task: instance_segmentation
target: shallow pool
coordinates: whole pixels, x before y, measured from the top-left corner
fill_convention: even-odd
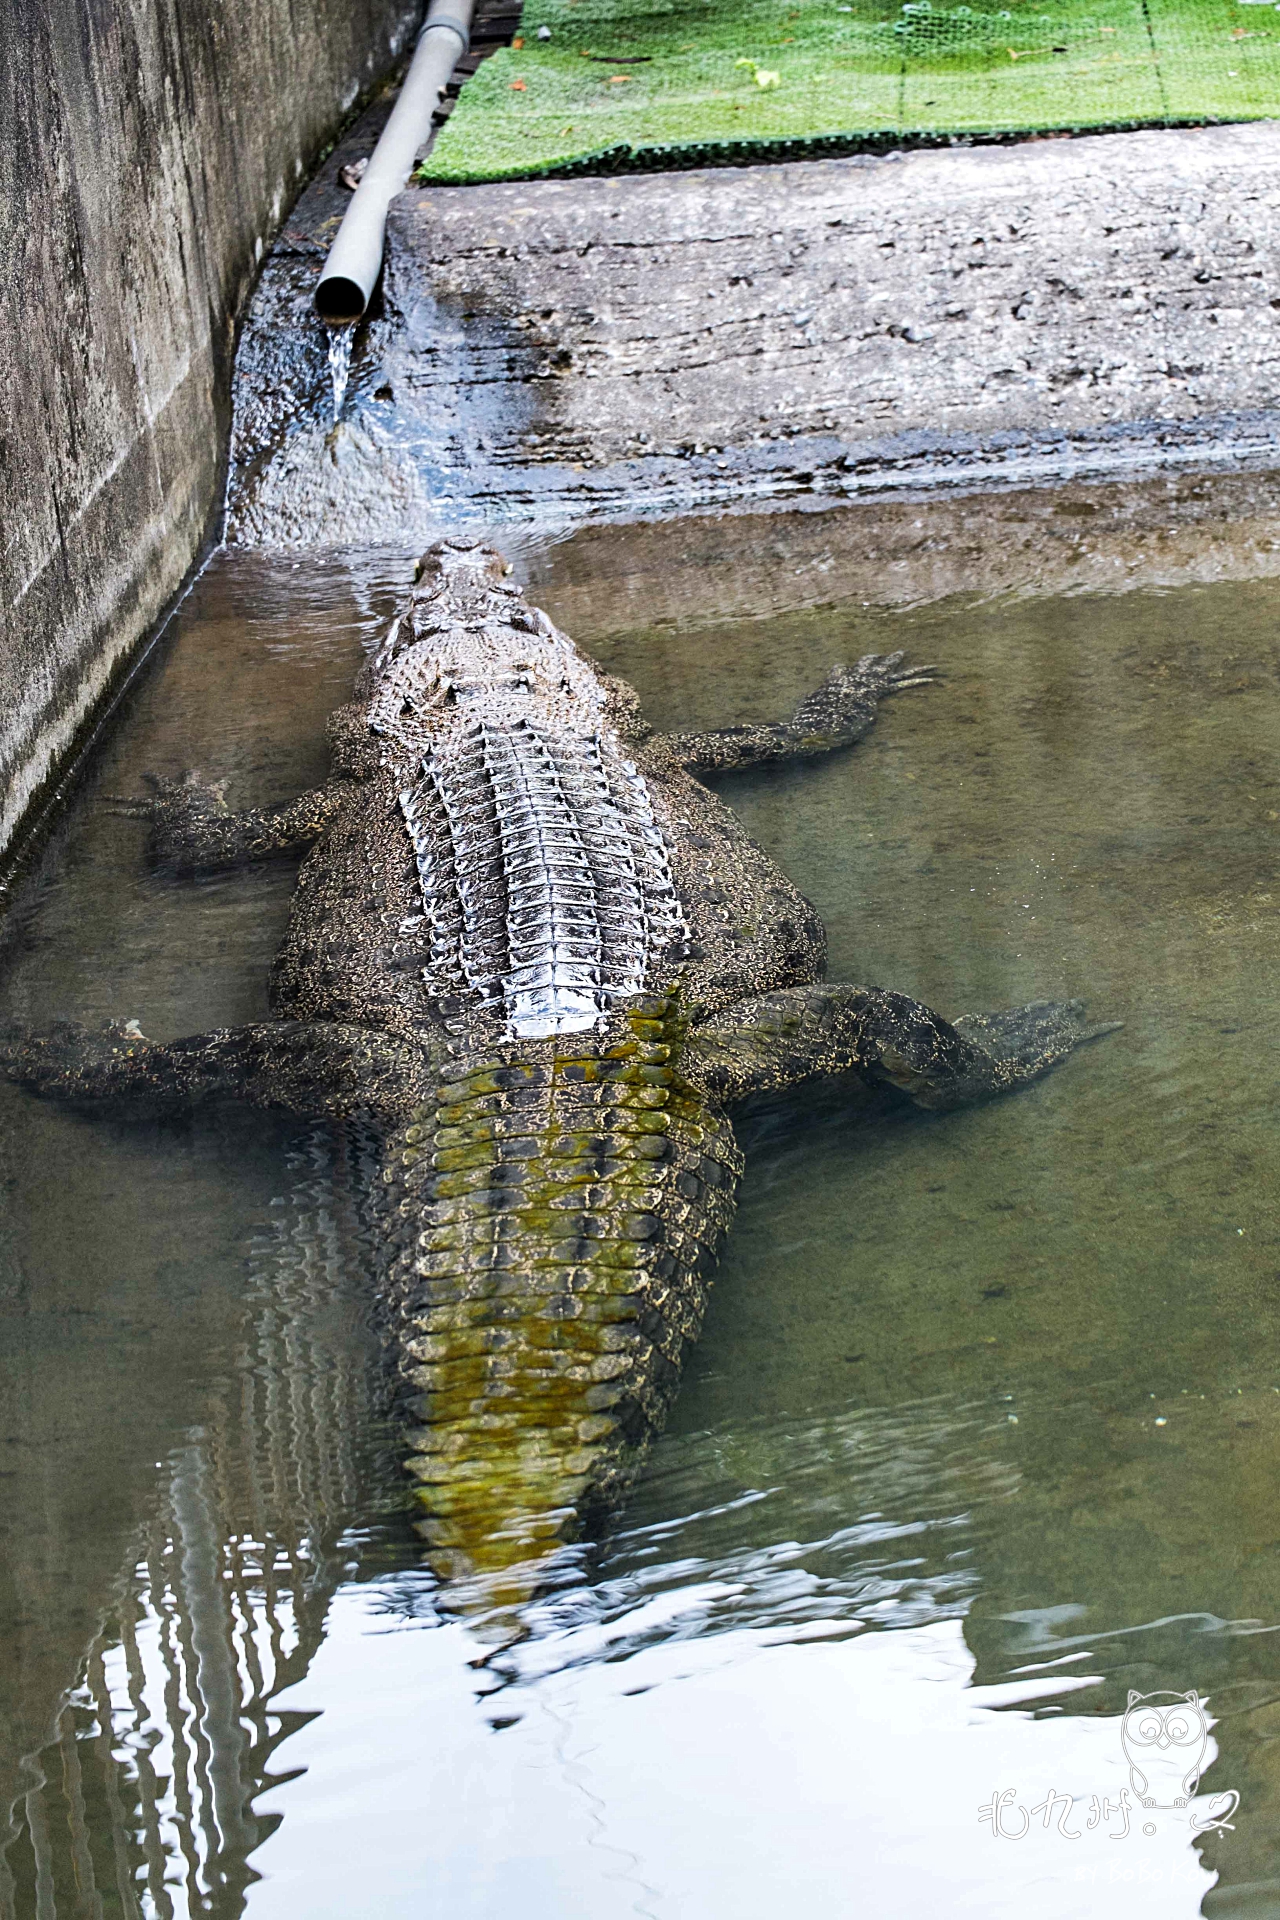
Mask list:
[[[538,600],[673,728],[785,714],[836,659],[898,647],[943,669],[939,686],[894,700],[865,745],[822,764],[726,779],[725,796],[826,917],[833,975],[901,988],[949,1013],[1074,994],[1125,1026],[1010,1102],[945,1118],[800,1096],[750,1116],[741,1210],[673,1416],[614,1532],[584,1559],[581,1583],[527,1610],[525,1639],[499,1652],[442,1612],[409,1522],[367,1309],[375,1270],[362,1219],[369,1141],[236,1108],[171,1123],[90,1122],[0,1088],[0,1823],[0,1914],[491,1920],[709,1920],[894,1915],[1280,1914],[1280,1128],[1280,632],[1276,584],[1247,578],[1157,590],[867,598],[865,564],[850,565],[834,514],[719,522],[726,551],[770,559],[767,589],[721,616],[703,578],[708,522],[515,543]],[[232,804],[283,799],[323,774],[322,724],[410,574],[411,554],[337,558],[220,554],[185,601],[1,926],[5,1006],[29,1019],[137,1017],[156,1038],[259,1017],[293,879],[287,864],[179,885],[147,870],[138,829],[100,801],[190,765],[229,779]],[[1197,1696],[1143,1763],[1155,1808],[1132,1785],[1130,1694]]]

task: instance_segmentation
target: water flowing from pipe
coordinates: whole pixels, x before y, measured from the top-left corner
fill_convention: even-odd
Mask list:
[[[333,390],[333,418],[335,425],[339,419],[349,380],[355,327],[345,326],[330,328],[328,346],[328,361]]]

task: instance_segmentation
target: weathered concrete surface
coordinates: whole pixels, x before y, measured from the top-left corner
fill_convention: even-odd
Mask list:
[[[391,212],[388,290],[392,319],[368,336],[364,384],[383,404],[355,409],[320,461],[293,447],[294,492],[278,471],[242,506],[239,538],[411,537],[439,511],[510,514],[622,510],[911,485],[1013,483],[1170,464],[1268,458],[1280,426],[1280,192],[1280,124],[1259,124],[735,170],[408,192]]]
[[[405,45],[419,9],[409,0],[96,0],[55,6],[10,0],[5,12],[0,155],[0,479],[5,507],[0,562],[4,634],[0,662],[0,846],[58,763],[111,676],[181,583],[208,530],[225,449],[233,327],[257,261],[320,149],[358,97]]]

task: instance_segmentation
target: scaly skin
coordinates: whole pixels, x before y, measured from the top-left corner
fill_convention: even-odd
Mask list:
[[[460,1062],[393,1144],[386,1170],[391,1261],[387,1304],[406,1383],[419,1393],[409,1463],[430,1517],[421,1526],[438,1569],[456,1578],[495,1576],[514,1566],[517,1591],[529,1563],[616,1498],[636,1450],[664,1418],[687,1344],[699,1333],[711,1268],[731,1216],[741,1160],[728,1119],[679,1072],[680,1022],[669,999],[643,995],[631,1004],[612,1044],[582,1048],[542,1041],[495,1049],[492,1060]]]
[[[460,1597],[514,1605],[552,1576],[560,1547],[615,1506],[647,1440],[664,1420],[733,1209],[742,1164],[727,1111],[743,1099],[826,1075],[897,1088],[926,1108],[944,1108],[1006,1092],[1060,1060],[1085,1035],[1077,1002],[948,1021],[901,994],[824,982],[825,935],[814,911],[695,776],[852,745],[873,723],[880,698],[929,679],[894,656],[837,668],[786,724],[662,738],[645,726],[633,691],[599,673],[508,583],[498,555],[447,543],[425,555],[415,592],[329,729],[334,768],[327,786],[280,808],[234,813],[199,776],[153,782],[154,798],[119,805],[152,823],[154,857],[184,871],[309,847],[274,976],[272,1022],[158,1045],[128,1021],[95,1035],[65,1024],[42,1036],[13,1027],[0,1045],[9,1074],[38,1092],[89,1107],[119,1100],[164,1109],[227,1096],[314,1116],[366,1115],[384,1127],[382,1316],[405,1407],[409,1458],[431,1562]]]

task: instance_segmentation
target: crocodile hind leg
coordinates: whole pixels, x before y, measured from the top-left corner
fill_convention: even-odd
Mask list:
[[[904,666],[901,651],[886,656],[866,655],[852,668],[836,664],[822,684],[799,704],[789,721],[665,736],[663,742],[685,769],[698,777],[794,758],[814,757],[854,743],[869,731],[876,719],[879,702],[896,691],[932,684],[936,670]]]
[[[413,1044],[378,1031],[333,1023],[275,1021],[186,1037],[164,1045],[145,1038],[136,1021],[114,1022],[99,1032],[65,1021],[40,1034],[14,1022],[0,1030],[0,1069],[35,1093],[74,1105],[97,1107],[124,1101],[150,1112],[181,1110],[218,1096],[316,1118],[340,1118],[363,1111],[395,1120],[412,1108],[437,1063],[428,1044]]]
[[[866,1083],[894,1085],[926,1109],[947,1109],[1005,1093],[1045,1072],[1082,1042],[1113,1030],[1116,1023],[1086,1029],[1081,1002],[1040,1002],[998,1013],[963,1016],[952,1023],[904,994],[846,985],[818,984],[771,993],[742,1002],[691,1034],[685,1071],[711,1095],[729,1103],[760,1093],[781,1091],[814,1077],[856,1072]]]

